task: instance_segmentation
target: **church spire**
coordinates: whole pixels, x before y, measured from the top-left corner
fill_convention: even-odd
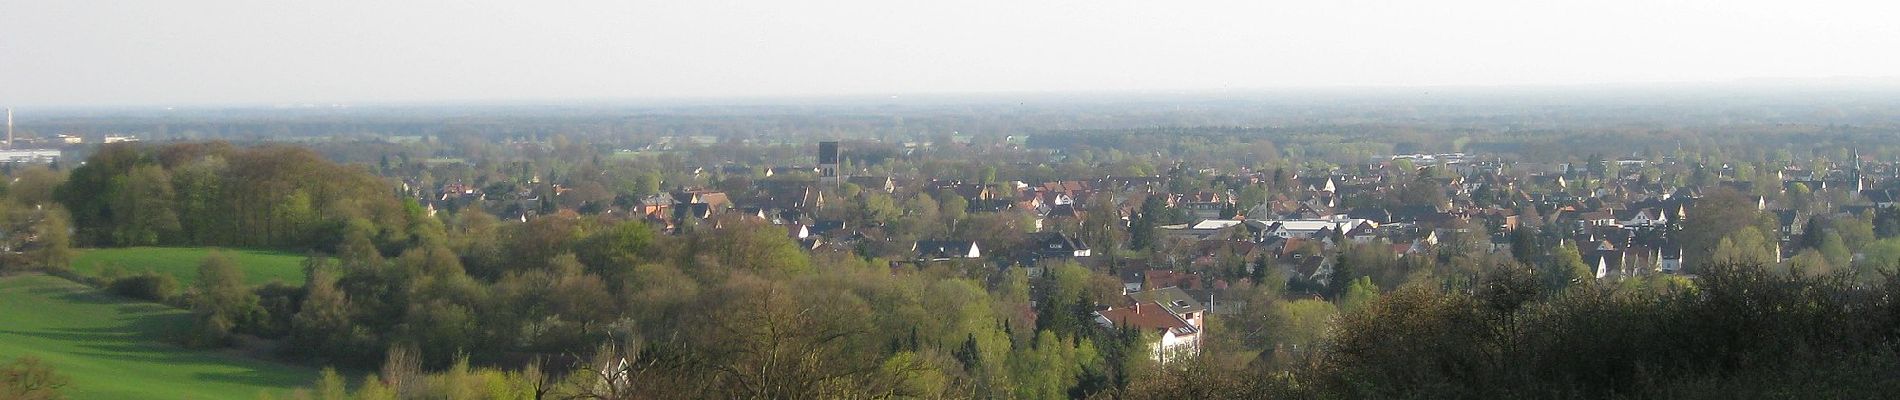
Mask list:
[[[1851,179],[1853,180],[1854,190],[1858,192],[1864,189],[1863,185],[1862,168],[1862,162],[1860,153],[1857,146],[1852,149],[1853,160],[1851,174]]]

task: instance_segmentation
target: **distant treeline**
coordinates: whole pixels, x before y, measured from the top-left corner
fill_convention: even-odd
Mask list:
[[[360,167],[337,165],[304,148],[284,146],[240,148],[221,142],[153,146],[118,144],[104,146],[83,165],[72,170],[69,180],[55,191],[55,199],[66,206],[72,215],[78,244],[96,246],[175,245],[331,249],[349,228],[366,230],[383,245],[399,248],[409,240],[407,226],[422,216],[422,210],[398,200],[391,185]]]

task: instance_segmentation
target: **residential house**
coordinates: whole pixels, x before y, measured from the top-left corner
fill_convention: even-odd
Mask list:
[[[1204,340],[1204,324],[1206,309],[1200,302],[1177,286],[1132,293],[1124,296],[1124,303],[1095,312],[1095,322],[1104,329],[1119,329],[1126,327],[1157,335],[1149,345],[1151,359],[1163,363],[1179,360],[1198,354]]]
[[[1333,192],[1337,190],[1337,184],[1332,176],[1322,176],[1318,177],[1303,177],[1299,178],[1300,183],[1305,190],[1311,192]]]
[[[672,192],[672,196],[676,206],[698,204],[703,204],[712,209],[723,210],[732,207],[732,203],[726,193],[720,191],[703,189],[691,189]]]
[[[1149,269],[1141,274],[1143,288],[1156,289],[1174,287],[1178,287],[1186,289],[1202,289],[1202,276],[1197,273],[1182,272],[1166,269]]]
[[[820,168],[808,166],[779,166],[766,169],[765,176],[769,177],[793,174],[802,174],[816,176],[820,173]]]
[[[895,181],[888,176],[853,176],[846,178],[846,182],[856,185],[866,191],[880,191],[886,193],[894,193],[896,189]]]
[[[1179,206],[1191,217],[1197,219],[1208,219],[1221,218],[1225,217],[1223,214],[1235,206],[1231,203],[1221,202],[1187,202]]]
[[[822,191],[814,187],[813,183],[808,181],[763,181],[755,184],[757,188],[750,205],[775,210],[814,210],[823,206],[825,200]]]
[[[651,218],[655,217],[664,218],[668,215],[668,210],[674,206],[674,200],[665,194],[654,194],[642,198],[632,211],[637,214]]]
[[[1159,227],[1163,233],[1171,237],[1200,240],[1231,235],[1236,236],[1246,236],[1239,230],[1245,230],[1241,226],[1244,222],[1240,220],[1230,220],[1209,219],[1190,224],[1183,224],[1167,225]]]
[[[965,199],[972,202],[993,199],[995,194],[987,185],[971,183],[964,183],[957,181],[932,181],[929,186],[933,189],[930,193],[939,194],[948,193]]]
[[[1659,228],[1665,226],[1670,219],[1658,209],[1654,208],[1643,208],[1641,209],[1625,211],[1622,216],[1618,218],[1618,223],[1625,228]]]
[[[1259,221],[1266,224],[1266,235],[1283,238],[1297,238],[1330,239],[1332,232],[1339,232],[1343,234],[1349,232],[1356,232],[1355,235],[1371,239],[1371,232],[1377,228],[1377,224],[1367,220],[1345,219],[1307,219],[1267,220]]]
[[[1039,232],[1030,234],[1030,240],[1035,246],[1035,255],[1039,258],[1066,258],[1087,257],[1091,256],[1091,249],[1079,239],[1069,235],[1057,232]]]
[[[933,261],[943,261],[955,259],[975,259],[983,257],[979,246],[975,241],[963,240],[924,240],[915,242],[912,249],[918,260]]]
[[[823,236],[829,237],[843,235],[851,233],[847,229],[846,221],[840,220],[817,220],[812,223],[808,229],[812,235]]]

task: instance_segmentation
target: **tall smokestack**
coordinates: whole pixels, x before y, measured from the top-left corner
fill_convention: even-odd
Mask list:
[[[6,147],[12,150],[14,141],[13,122],[13,116],[11,108],[9,107],[5,109],[6,117]]]

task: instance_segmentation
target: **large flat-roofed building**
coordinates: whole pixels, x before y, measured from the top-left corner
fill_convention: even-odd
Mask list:
[[[62,151],[55,149],[8,149],[6,150],[0,150],[0,163],[49,163],[58,161]]]

